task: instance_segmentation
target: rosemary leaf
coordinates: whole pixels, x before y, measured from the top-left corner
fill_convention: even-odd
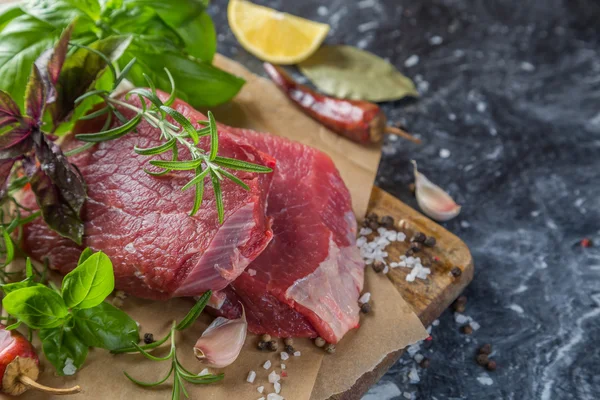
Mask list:
[[[166,376],[162,379],[158,381],[154,382],[146,382],[140,381],[132,377],[125,371],[124,372],[125,376],[130,380],[136,384],[145,387],[154,387],[164,383],[171,375],[175,366],[172,365]]]
[[[99,90],[94,90],[87,92],[75,99],[75,104],[78,104],[87,98],[97,95],[109,94],[108,93],[107,91],[102,89],[97,89]]]
[[[140,113],[132,119],[122,125],[112,129],[105,131],[97,133],[79,134],[74,136],[79,140],[86,142],[100,142],[104,141],[118,138],[128,133],[134,129],[138,125],[142,117]]]
[[[105,114],[109,112],[110,110],[110,108],[109,107],[105,107],[101,109],[91,113],[85,115],[78,119],[83,120],[90,120]]]
[[[211,111],[208,111],[209,124],[210,128],[211,138],[211,142],[209,160],[212,161],[217,157],[218,147],[218,131],[216,126],[216,122],[213,115]]]
[[[236,159],[217,156],[213,162],[218,165],[231,169],[252,172],[262,173],[266,173],[273,172],[271,168],[260,165],[254,164]]]
[[[93,142],[89,142],[81,146],[68,151],[64,151],[64,155],[68,157],[71,156],[78,154],[91,148],[97,144]]]
[[[246,190],[250,190],[250,189],[244,182],[234,175],[222,169],[220,171],[221,175],[222,174],[226,177],[230,179],[232,181]]]
[[[199,139],[197,131],[186,117],[177,111],[172,108],[163,105],[159,108],[170,116],[181,125],[181,126],[188,134],[191,137],[194,144],[197,145]]]
[[[151,160],[150,163],[151,165],[171,170],[191,170],[196,168],[202,164],[202,160],[181,161],[173,161],[155,160]]]
[[[196,177],[195,177],[185,185],[183,186],[181,190],[184,191],[188,189],[194,185],[196,185],[204,181],[204,179],[208,173],[210,169],[206,169],[200,173],[197,173]]]
[[[167,142],[161,145],[155,147],[149,148],[140,148],[134,145],[134,151],[138,154],[148,156],[161,154],[172,149],[176,144],[176,139],[172,138]]]
[[[187,328],[196,321],[196,320],[202,312],[210,299],[212,295],[212,291],[208,290],[199,298],[197,302],[184,318],[178,325],[174,328],[179,331],[183,330]]]
[[[127,97],[131,95],[132,94],[138,94],[149,100],[158,108],[163,105],[162,101],[153,93],[146,89],[140,88],[135,88],[128,92]]]
[[[135,63],[137,58],[133,57],[129,62],[122,70],[121,72],[115,81],[113,85],[113,88],[117,89],[117,87],[128,74],[131,69]]]
[[[165,69],[164,69],[168,77],[170,83],[171,89],[169,97],[165,103],[163,103],[167,106],[169,106],[174,102],[175,98],[176,92],[175,82],[173,77],[170,72],[166,67]]]
[[[224,210],[222,194],[221,190],[220,183],[218,176],[212,168],[210,171],[211,178],[213,185],[213,189],[215,196],[216,208],[217,208],[219,223],[222,224],[224,220]]]

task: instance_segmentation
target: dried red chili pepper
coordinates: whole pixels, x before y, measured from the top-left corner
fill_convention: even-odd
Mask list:
[[[387,118],[378,105],[365,101],[340,99],[320,94],[309,88],[296,82],[281,68],[265,62],[264,67],[267,73],[279,88],[301,109],[307,114],[328,128],[342,136],[361,144],[377,143],[381,141],[384,133],[388,133],[403,137],[416,143],[421,141],[398,128],[387,126]]]

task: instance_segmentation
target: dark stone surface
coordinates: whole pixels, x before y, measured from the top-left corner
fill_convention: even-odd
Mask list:
[[[333,25],[327,42],[361,46],[388,59],[418,83],[422,96],[418,101],[400,101],[383,105],[391,121],[402,121],[408,129],[424,138],[424,146],[387,139],[377,182],[379,186],[415,207],[415,202],[406,186],[413,180],[409,159],[416,159],[425,175],[449,191],[464,208],[460,216],[444,225],[466,241],[473,254],[477,271],[474,280],[465,293],[469,298],[465,314],[482,326],[470,338],[460,333],[452,312],[446,311],[433,331],[432,347],[418,352],[432,359],[429,370],[418,369],[421,383],[409,384],[407,374],[414,363],[406,355],[366,397],[371,400],[404,398],[404,394],[423,399],[600,399],[600,177],[600,3],[593,0],[503,0],[423,0],[419,1],[391,0],[301,0],[257,2]],[[261,74],[261,63],[238,46],[226,23],[226,1],[219,0],[210,7],[219,31],[219,50]],[[485,343],[492,343],[498,370],[488,374],[473,361],[477,347]],[[578,244],[586,236],[598,244],[585,250]],[[418,55],[419,63],[409,68],[403,64],[412,55]],[[449,149],[450,157],[441,158],[440,149]],[[442,38],[442,44],[431,44],[433,35]]]

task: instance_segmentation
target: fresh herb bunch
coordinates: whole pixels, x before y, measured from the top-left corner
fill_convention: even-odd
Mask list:
[[[139,333],[137,323],[124,312],[105,302],[105,298],[114,290],[114,274],[111,260],[102,252],[93,253],[90,249],[85,249],[81,255],[77,267],[63,278],[62,290],[49,288],[34,278],[34,270],[29,258],[26,265],[26,278],[20,282],[5,284],[0,287],[5,296],[1,303],[3,307],[16,321],[6,329],[15,329],[23,323],[33,330],[38,330],[44,354],[56,369],[58,375],[72,375],[79,369],[86,359],[89,347],[93,347],[114,350],[128,346],[133,342],[139,342]]]
[[[174,102],[176,93],[175,83],[168,69],[164,69],[171,84],[171,92],[169,97],[164,103],[158,96],[154,82],[149,76],[144,75],[150,89],[138,88],[129,91],[125,98],[135,95],[139,97],[140,107],[111,96],[119,83],[123,81],[136,61],[134,58],[119,74],[109,63],[109,67],[114,77],[115,84],[112,91],[100,89],[88,92],[75,100],[76,105],[92,96],[98,96],[104,101],[104,107],[79,119],[92,119],[107,114],[106,121],[102,130],[96,133],[76,134],[77,139],[89,143],[68,153],[70,155],[87,149],[95,143],[118,138],[135,131],[137,126],[143,121],[160,130],[160,138],[166,143],[152,148],[134,148],[135,153],[146,156],[154,156],[168,152],[172,153],[172,161],[151,160],[150,165],[163,169],[159,172],[144,170],[150,175],[162,175],[172,171],[180,171],[193,170],[196,176],[181,188],[185,190],[195,187],[195,200],[190,215],[195,215],[202,204],[205,178],[210,178],[215,196],[219,222],[223,223],[224,216],[223,197],[220,183],[225,177],[246,190],[250,189],[244,182],[225,169],[262,173],[272,172],[271,168],[252,163],[218,155],[218,130],[213,114],[209,111],[207,121],[198,121],[198,129],[182,114],[169,106]],[[189,153],[192,160],[179,160],[178,146],[183,146]],[[198,146],[200,137],[210,136],[210,148],[205,150]],[[124,117],[119,108],[133,110],[136,114],[131,120]],[[113,120],[118,120],[123,124],[113,128],[109,128]]]
[[[169,87],[169,81],[163,78],[163,68],[168,66],[178,87],[177,96],[196,106],[212,106],[228,101],[239,91],[245,81],[213,66],[212,60],[216,50],[216,35],[214,26],[207,12],[208,0],[39,0],[26,0],[17,3],[0,6],[0,42],[2,46],[0,57],[0,88],[11,94],[20,107],[23,103],[27,76],[34,61],[47,48],[51,47],[66,27],[76,20],[77,29],[73,30],[73,42],[89,46],[97,46],[99,41],[124,36],[133,38],[119,58],[118,63],[122,69],[135,57],[138,61],[129,78],[135,86],[144,86],[143,72],[153,77],[159,88],[166,91]],[[91,104],[85,103],[80,108],[89,108]]]
[[[208,384],[222,380],[224,376],[222,373],[217,375],[211,374],[199,375],[191,372],[182,366],[177,356],[176,339],[176,332],[181,331],[192,325],[202,312],[211,296],[213,292],[209,291],[201,296],[196,304],[179,324],[174,320],[169,333],[162,339],[149,345],[141,346],[133,342],[131,347],[114,351],[114,353],[135,352],[139,352],[150,360],[159,362],[164,361],[171,361],[171,367],[165,377],[155,382],[144,382],[134,378],[126,372],[124,372],[125,376],[133,382],[144,387],[152,387],[160,385],[166,382],[173,374],[173,379],[172,400],[178,400],[182,393],[186,398],[190,398],[183,382],[188,382],[194,384]],[[166,356],[162,357],[154,356],[147,351],[157,348],[170,339],[170,351]]]

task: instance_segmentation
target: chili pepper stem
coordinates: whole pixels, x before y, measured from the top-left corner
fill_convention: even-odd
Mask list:
[[[386,133],[395,135],[403,138],[418,144],[421,144],[421,140],[398,128],[390,126],[386,126],[385,131]]]
[[[66,395],[79,393],[81,390],[80,386],[77,385],[73,387],[64,389],[60,389],[48,387],[40,384],[26,375],[20,375],[18,378],[20,382],[27,386],[40,391],[51,394],[58,395]]]

